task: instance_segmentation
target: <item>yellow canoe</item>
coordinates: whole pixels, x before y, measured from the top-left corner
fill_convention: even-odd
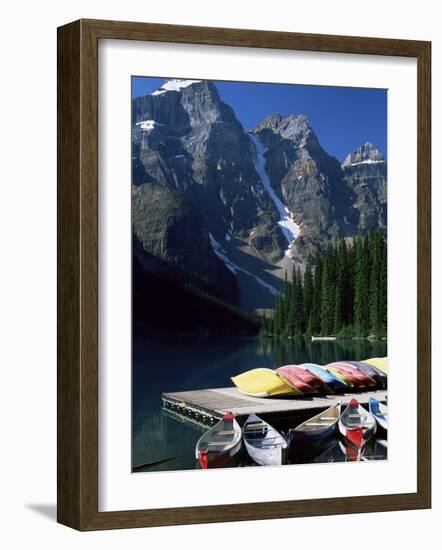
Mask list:
[[[301,391],[289,385],[273,370],[265,368],[257,368],[243,373],[231,378],[231,379],[241,393],[255,397],[267,397],[281,395],[303,395]]]
[[[367,359],[361,362],[374,366],[383,372],[388,375],[388,358],[384,357],[386,358],[373,358]]]

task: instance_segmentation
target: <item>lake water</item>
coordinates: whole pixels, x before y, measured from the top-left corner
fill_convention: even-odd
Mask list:
[[[242,338],[222,337],[193,337],[154,339],[135,334],[133,345],[133,437],[132,460],[133,467],[149,463],[136,471],[155,471],[192,469],[196,467],[194,452],[196,442],[205,430],[187,421],[178,419],[171,413],[162,409],[161,394],[165,392],[232,386],[230,377],[250,369],[260,367],[276,368],[281,365],[311,362],[323,365],[336,360],[360,360],[387,355],[387,343],[383,341],[368,341],[364,340],[276,342],[255,337]],[[307,462],[329,462],[355,459],[351,450],[346,449],[340,441],[335,440],[322,452],[308,458]],[[365,449],[363,459],[386,459],[386,441],[378,439]]]

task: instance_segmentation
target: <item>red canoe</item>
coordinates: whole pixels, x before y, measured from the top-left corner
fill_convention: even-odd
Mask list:
[[[377,385],[376,381],[369,377],[352,365],[344,362],[334,362],[327,365],[325,369],[330,369],[330,371],[342,377],[356,388],[359,389],[373,388]]]
[[[320,378],[307,370],[295,365],[287,365],[281,367],[276,370],[280,377],[290,385],[294,386],[305,394],[319,394],[334,393]]]

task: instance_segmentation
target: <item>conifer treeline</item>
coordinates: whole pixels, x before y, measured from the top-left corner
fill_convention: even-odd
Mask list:
[[[276,297],[273,319],[263,319],[263,333],[270,334],[275,337],[326,336],[334,335],[340,337],[365,336],[385,337],[387,329],[387,243],[379,232],[372,232],[365,236],[356,236],[349,246],[343,239],[336,244],[329,244],[325,252],[320,252],[308,261],[304,274],[299,269],[294,269],[290,280],[285,281],[284,292]]]

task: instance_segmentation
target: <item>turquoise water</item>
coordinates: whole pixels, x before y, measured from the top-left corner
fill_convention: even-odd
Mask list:
[[[196,467],[194,456],[195,443],[204,430],[188,421],[179,419],[171,413],[162,409],[161,394],[167,392],[231,386],[230,377],[250,369],[260,367],[276,368],[284,364],[294,364],[308,362],[322,364],[345,359],[359,360],[387,355],[387,345],[385,341],[370,342],[365,340],[321,341],[276,342],[254,338],[198,337],[151,339],[135,334],[133,346],[133,427],[132,462],[133,466],[149,464],[138,471],[153,471],[191,469]],[[326,450],[323,457],[319,455],[311,458],[308,462],[344,461],[346,454],[337,440],[334,446]],[[375,442],[366,452],[366,458],[386,458],[386,448]]]

